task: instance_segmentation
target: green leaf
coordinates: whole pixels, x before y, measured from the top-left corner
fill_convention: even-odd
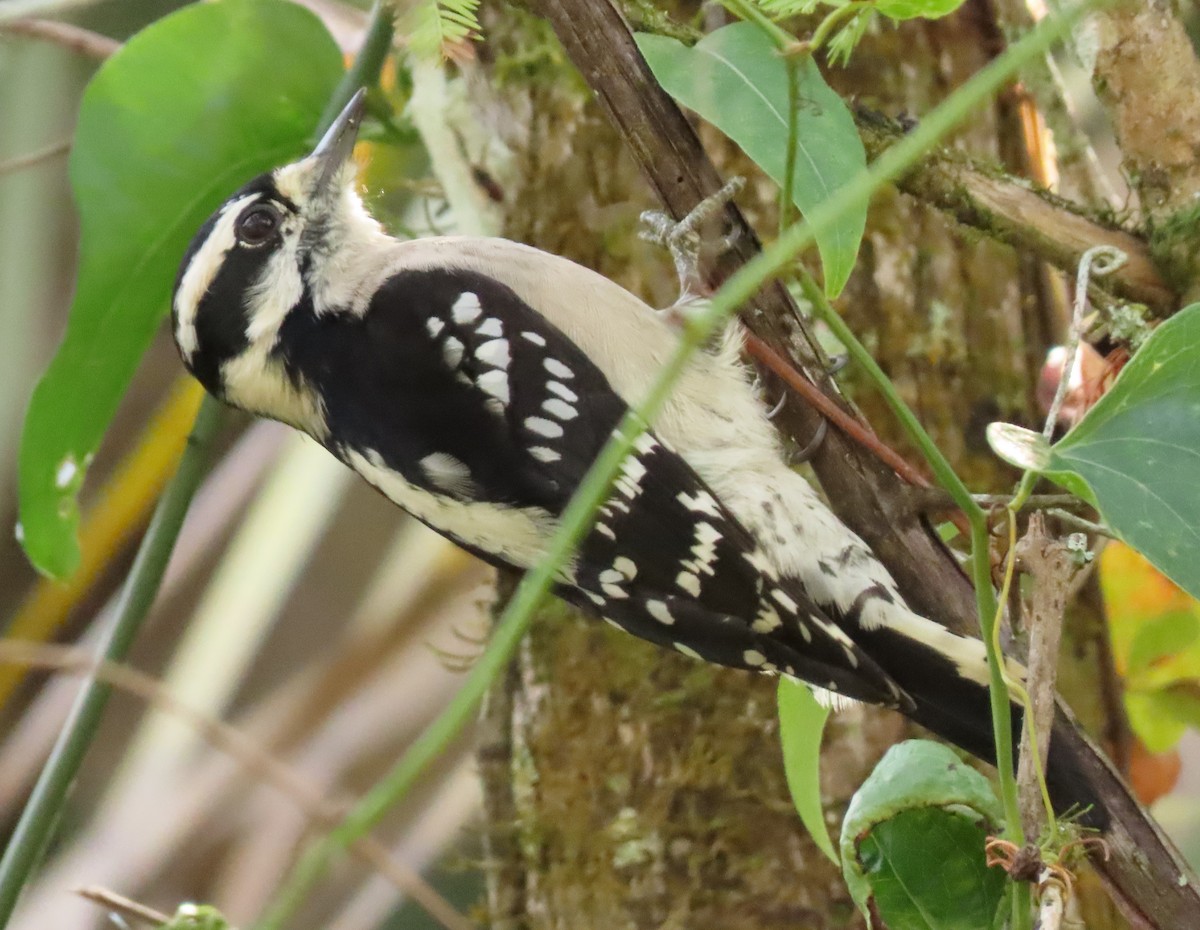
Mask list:
[[[939,808],[909,809],[878,825],[859,845],[858,854],[864,872],[872,888],[876,909],[889,930],[985,930],[994,926],[1005,894],[1006,874],[1002,869],[986,867],[984,849],[988,831],[967,817]]]
[[[1139,627],[1131,645],[1127,663],[1126,678],[1136,678],[1152,670],[1154,665],[1186,651],[1195,644],[1200,635],[1200,618],[1192,611],[1172,611],[1144,621]]]
[[[20,459],[20,517],[24,548],[37,569],[57,577],[69,576],[79,562],[77,495],[86,469],[167,307],[177,266],[188,241],[215,207],[245,180],[303,154],[342,70],[341,53],[317,17],[286,0],[218,0],[184,7],[137,34],[100,68],[84,94],[70,164],[70,176],[81,224],[79,275],[66,335],[53,362],[35,389],[25,422]]]
[[[955,11],[965,0],[876,0],[875,5],[879,12],[897,20],[903,20],[915,18],[937,19]]]
[[[839,861],[824,817],[819,776],[822,735],[831,709],[820,704],[806,686],[789,678],[780,678],[777,694],[781,741],[787,782],[794,806],[802,822],[819,849],[836,865]]]
[[[1051,449],[1051,460],[1045,474],[1069,488],[1074,475],[1084,480],[1108,526],[1190,594],[1200,597],[1200,564],[1194,555],[1200,550],[1200,381],[1200,365],[1196,348],[1200,343],[1200,303],[1184,309],[1153,332],[1107,392],[1074,429]]]
[[[479,0],[422,0],[409,12],[408,35],[408,47],[411,54],[418,58],[431,61],[441,61],[451,46],[477,36],[481,30],[477,15]]]
[[[1148,750],[1153,753],[1166,752],[1176,746],[1190,725],[1195,727],[1200,721],[1195,714],[1187,715],[1187,706],[1181,706],[1168,688],[1154,691],[1128,692],[1125,696],[1125,705],[1131,726]]]
[[[1018,425],[1002,422],[991,422],[986,429],[986,439],[993,452],[1004,461],[1023,470],[1042,471],[1050,464],[1050,444],[1043,435]]]
[[[639,33],[635,40],[654,73],[667,92],[727,134],[768,175],[781,185],[785,171],[788,135],[789,81],[787,68],[769,37],[756,25],[742,21],[714,31],[690,48],[671,38]],[[798,64],[797,154],[793,175],[793,201],[802,212],[808,212],[866,168],[865,153],[849,110],[826,82],[811,57]],[[824,269],[825,289],[831,297],[840,293],[852,271],[865,226],[867,206],[862,206],[845,214],[816,241]]]
[[[882,915],[893,930],[911,927],[932,928],[985,928],[991,926],[991,918],[982,923],[948,922],[955,914],[994,915],[1004,888],[1003,873],[999,873],[999,891],[995,891],[993,877],[984,869],[983,837],[1002,822],[1002,808],[987,779],[964,763],[947,747],[924,740],[910,740],[891,748],[852,799],[842,826],[840,845],[843,871],[850,892],[865,916],[871,903],[895,909]],[[892,859],[903,850],[917,868],[932,874],[932,882],[920,881]],[[930,817],[913,819],[909,815],[918,811]],[[938,922],[910,922],[925,917]],[[907,894],[897,889],[897,884],[908,888]]]

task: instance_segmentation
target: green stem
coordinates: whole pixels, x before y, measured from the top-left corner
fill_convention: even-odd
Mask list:
[[[372,86],[377,83],[384,61],[391,47],[394,31],[394,24],[388,0],[376,0],[372,9],[362,47],[340,81],[326,105],[319,122],[319,132],[323,132],[334,120],[359,88]]]
[[[160,500],[136,556],[118,605],[115,621],[99,646],[99,654],[109,662],[121,662],[125,657],[158,592],[171,553],[193,495],[206,470],[207,458],[220,423],[222,408],[214,399],[204,398],[175,475]],[[28,877],[48,846],[67,793],[90,746],[110,693],[110,687],[91,677],[86,680],[15,829],[0,863],[0,928],[6,926]]]
[[[109,687],[90,677],[85,684],[13,832],[0,863],[0,930],[7,925],[24,885],[49,844],[65,798],[90,745],[110,693]],[[113,663],[123,660],[155,598],[192,497],[203,476],[208,454],[221,420],[222,405],[207,395],[202,403],[176,474],[161,498],[133,564],[118,607],[116,621],[99,648],[104,659]],[[334,92],[320,121],[323,132],[358,88],[375,82],[392,40],[392,19],[383,2],[376,2],[363,49]]]
[[[746,0],[720,0],[723,6],[728,10],[746,21],[753,22],[766,32],[780,49],[784,50],[797,44],[797,40],[795,36],[785,30],[767,16],[763,11]]]
[[[833,30],[843,22],[858,14],[863,8],[869,6],[869,2],[852,2],[833,10],[821,21],[809,40],[810,53],[814,54],[823,47]]]
[[[1017,788],[1014,774],[1012,728],[1009,695],[1003,672],[1002,658],[995,647],[994,632],[997,603],[991,581],[988,534],[986,513],[974,500],[969,490],[897,391],[894,385],[830,303],[809,273],[801,270],[801,288],[817,314],[847,350],[853,360],[861,365],[909,436],[919,449],[938,481],[967,517],[971,531],[971,575],[975,586],[978,617],[987,652],[990,686],[989,691],[999,777],[1009,839],[1021,846],[1024,842],[1017,802]]]
[[[799,92],[799,64],[794,56],[784,58],[788,82],[788,113],[787,140],[785,158],[785,168],[779,201],[779,219],[778,226],[780,236],[791,223],[793,201],[794,177],[798,146],[798,124]]]
[[[421,773],[465,727],[484,694],[507,663],[563,564],[589,525],[631,444],[659,410],[694,350],[767,280],[786,268],[845,212],[868,200],[874,191],[903,172],[987,100],[1020,66],[1038,58],[1096,3],[1083,2],[1061,16],[1047,18],[964,85],[953,96],[929,114],[914,131],[812,213],[807,223],[798,223],[736,273],[717,292],[704,312],[691,317],[678,345],[637,412],[629,412],[616,435],[605,446],[572,499],[544,558],[525,576],[499,622],[490,645],[449,706],[419,738],[388,775],[359,802],[344,822],[304,854],[255,930],[277,930],[300,908],[308,893],[348,844],[371,829],[410,789]],[[984,547],[982,580],[975,565],[979,607],[995,603],[988,575]],[[983,515],[967,493],[960,504]],[[963,487],[955,475],[950,485]],[[1007,757],[1011,760],[1011,733]]]

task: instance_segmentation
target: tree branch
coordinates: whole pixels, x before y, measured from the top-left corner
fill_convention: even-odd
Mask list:
[[[1149,217],[1164,216],[1193,204],[1200,191],[1200,163],[1196,159],[1195,143],[1200,137],[1200,64],[1186,31],[1167,0],[1139,0],[1097,14],[1098,52],[1092,77],[1097,94],[1109,112],[1124,159],[1124,166],[1139,194],[1143,211]]]
[[[1145,304],[1161,316],[1171,313],[1178,305],[1178,296],[1159,274],[1146,243],[1130,233],[1104,225],[1077,212],[1071,204],[1045,191],[1034,189],[1026,182],[994,172],[956,153],[934,152],[896,184],[901,190],[947,212],[957,220],[1015,248],[1026,250],[1073,274],[1084,252],[1097,245],[1109,245],[1121,249],[1129,258],[1127,265],[1098,285],[1125,298]],[[870,158],[876,158],[900,137],[901,130],[879,116],[858,111],[856,121]]]
[[[0,31],[49,42],[90,58],[101,61],[107,58],[119,48],[121,43],[104,35],[70,24],[44,19],[19,19],[0,25]]]
[[[685,116],[654,79],[618,11],[606,0],[527,0],[533,10],[549,20],[570,58],[596,93],[604,110],[629,147],[653,189],[673,216],[683,218],[700,200],[720,189],[721,179]],[[837,513],[867,541],[892,572],[913,608],[961,632],[975,632],[975,595],[954,560],[905,504],[905,491],[896,476],[832,430],[812,463]],[[1086,737],[1060,702],[1054,733],[1057,754],[1096,789],[1110,818],[1108,840],[1113,853],[1111,861],[1095,863],[1115,898],[1141,925],[1168,930],[1189,925],[1200,910],[1200,891],[1169,840],[1137,804],[1110,763]],[[759,294],[745,324],[778,351],[791,356],[793,348],[785,323],[800,320],[786,290],[777,283]],[[730,204],[725,213],[737,236],[717,273],[724,277],[759,251],[758,240],[738,210]],[[818,417],[809,409],[789,404],[785,426],[794,435],[811,436]],[[823,371],[813,362],[818,355],[809,349],[803,360],[807,373],[834,398],[837,394]]]

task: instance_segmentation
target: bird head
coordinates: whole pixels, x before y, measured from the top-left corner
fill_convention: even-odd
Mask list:
[[[231,195],[198,231],[182,259],[172,300],[173,334],[185,365],[211,393],[238,406],[285,420],[313,432],[310,412],[297,408],[289,418],[287,397],[266,396],[289,391],[271,357],[281,327],[290,314],[318,305],[332,269],[339,267],[339,254],[354,250],[355,239],[379,234],[378,224],[367,214],[355,188],[355,169],[351,156],[364,110],[364,90],[356,93],[308,157],[256,177]],[[291,399],[290,406],[304,405],[298,396]]]

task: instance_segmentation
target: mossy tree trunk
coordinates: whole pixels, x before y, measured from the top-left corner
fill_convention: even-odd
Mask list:
[[[778,741],[774,681],[701,665],[555,607],[536,621],[512,672],[490,701],[481,765],[487,799],[491,926],[498,928],[841,928],[861,925],[838,873],[806,835],[789,802]],[[964,231],[917,201],[891,191],[875,200],[858,268],[840,304],[849,320],[974,487],[1000,487],[1012,480],[982,444],[983,425],[994,418],[1033,423],[1037,366],[1062,322],[1060,295],[1039,263]],[[626,151],[542,22],[497,2],[486,17],[487,46],[481,60],[505,112],[503,134],[516,154],[505,235],[580,260],[661,306],[673,299],[674,279],[666,261],[636,239],[636,216],[655,204]],[[892,115],[924,113],[989,60],[1002,44],[987,3],[974,2],[938,23],[913,23],[868,37],[849,69],[829,72],[832,83],[860,105]],[[898,716],[858,706],[833,717],[826,737],[822,785],[831,825],[882,753],[907,732]],[[960,136],[962,145],[1024,173],[1016,100],[1001,99]],[[770,187],[751,183],[742,205],[765,232],[775,221]],[[887,440],[904,445],[879,401],[851,385],[852,395]],[[747,163],[714,135],[705,135],[714,156],[730,161],[728,173],[746,173]]]

